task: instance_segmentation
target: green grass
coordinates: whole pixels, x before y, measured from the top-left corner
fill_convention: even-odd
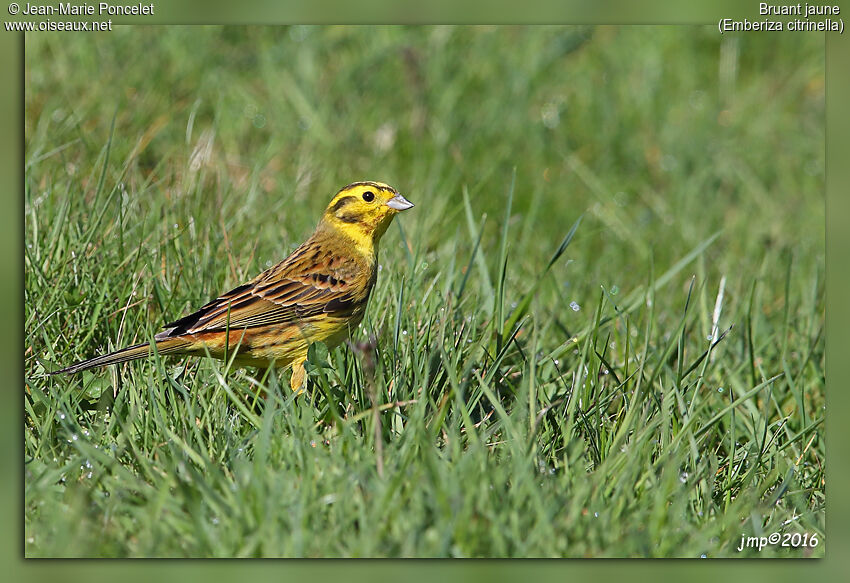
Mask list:
[[[619,557],[822,556],[824,552],[824,38],[718,35],[711,27],[365,28],[119,27],[104,35],[31,34],[26,39],[25,301],[25,552],[27,556],[512,556]],[[283,375],[259,379],[215,361],[154,358],[71,377],[42,376],[62,364],[153,337],[159,327],[283,258],[308,235],[336,188],[360,179],[386,180],[418,206],[398,217],[382,242],[378,285],[352,345],[310,351],[310,394],[295,398]],[[735,551],[742,537],[775,532],[817,534],[818,547]],[[261,407],[248,403],[260,387],[269,393]]]

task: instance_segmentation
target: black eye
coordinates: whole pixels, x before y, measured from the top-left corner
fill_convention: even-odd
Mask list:
[[[362,194],[363,201],[369,202],[373,201],[375,197],[374,193],[370,191],[367,191]]]

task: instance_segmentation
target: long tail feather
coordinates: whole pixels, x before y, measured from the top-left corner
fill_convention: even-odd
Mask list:
[[[78,362],[59,370],[47,374],[51,375],[66,374],[71,374],[93,368],[130,361],[148,356],[151,352],[149,343],[136,344],[114,352]],[[173,353],[188,344],[181,339],[176,338],[157,342],[157,351],[162,354]]]

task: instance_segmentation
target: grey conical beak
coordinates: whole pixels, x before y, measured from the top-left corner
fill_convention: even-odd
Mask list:
[[[394,197],[385,203],[388,207],[397,211],[402,211],[413,207],[415,205],[405,198],[405,197],[398,193],[396,193]]]

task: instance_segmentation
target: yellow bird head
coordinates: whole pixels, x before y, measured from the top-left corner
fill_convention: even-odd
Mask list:
[[[341,189],[334,197],[326,209],[319,226],[332,229],[353,238],[359,247],[370,247],[380,239],[397,213],[415,206],[392,187],[385,183],[368,181],[351,183]]]

